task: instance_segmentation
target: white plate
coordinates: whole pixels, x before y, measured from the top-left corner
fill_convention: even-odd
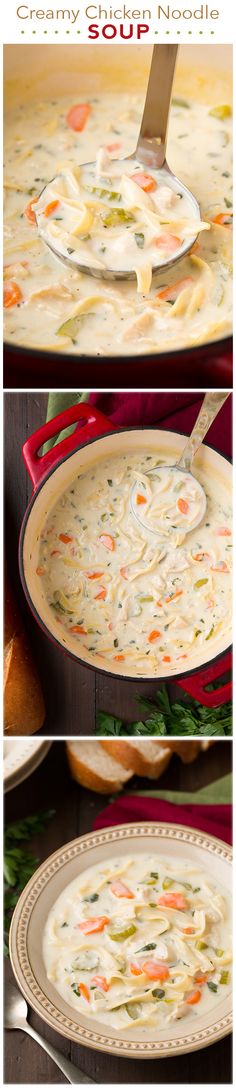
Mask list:
[[[21,737],[4,738],[3,759],[3,776],[4,792],[7,792],[19,784],[31,774],[39,765],[45,757],[50,747],[52,742],[43,739],[30,736],[25,738]]]

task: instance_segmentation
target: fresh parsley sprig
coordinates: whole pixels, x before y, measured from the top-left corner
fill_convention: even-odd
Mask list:
[[[8,936],[12,913],[15,907],[21,892],[39,864],[39,859],[32,854],[32,852],[20,844],[26,841],[29,841],[31,837],[44,831],[47,824],[54,814],[54,810],[49,810],[31,816],[13,823],[6,825],[4,837],[4,861],[3,865],[4,873],[4,929],[5,933],[4,950],[5,954],[8,955]]]
[[[97,735],[122,736],[163,736],[168,735],[177,736],[228,736],[232,734],[232,701],[214,708],[203,706],[188,695],[183,694],[183,700],[171,703],[167,688],[163,683],[157,691],[153,699],[151,700],[138,697],[137,701],[144,712],[148,711],[148,717],[144,720],[138,720],[131,723],[126,723],[113,715],[101,711],[98,715],[96,730]]]

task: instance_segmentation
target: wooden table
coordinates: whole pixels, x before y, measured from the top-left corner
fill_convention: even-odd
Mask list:
[[[72,781],[67,766],[63,741],[54,742],[44,762],[32,776],[6,796],[5,817],[7,822],[50,808],[55,809],[55,815],[47,826],[47,830],[30,841],[30,848],[41,861],[66,841],[91,830],[95,818],[107,803],[108,799],[83,789]],[[29,1016],[30,1023],[88,1075],[98,1083],[191,1083],[231,1084],[231,1041],[229,1037],[212,1046],[188,1055],[167,1060],[140,1062],[104,1055],[69,1042],[53,1031],[34,1013],[30,1011]],[[32,1040],[22,1033],[12,1031],[6,1033],[5,1046],[5,1083],[65,1083],[64,1077],[49,1058]],[[173,757],[171,763],[161,779],[162,788],[189,789],[199,788],[231,770],[232,741],[218,741],[211,749],[199,756],[197,761],[190,765],[183,765],[177,757]],[[133,778],[129,792],[136,788],[150,789],[150,781]],[[6,977],[12,978],[10,963],[6,962]]]
[[[111,678],[105,674],[101,675],[73,660],[52,644],[39,628],[34,620],[26,603],[20,581],[18,566],[18,542],[20,527],[32,490],[31,483],[26,471],[21,454],[21,447],[26,438],[45,422],[47,405],[47,393],[5,393],[5,444],[6,542],[5,549],[11,580],[16,592],[38,666],[45,697],[46,709],[46,718],[42,732],[47,735],[63,735],[94,734],[97,711],[102,710],[113,713],[127,721],[135,721],[139,715],[137,701],[137,695],[152,697],[158,686],[157,682],[137,682]],[[179,689],[172,683],[170,687],[173,693],[179,696]]]

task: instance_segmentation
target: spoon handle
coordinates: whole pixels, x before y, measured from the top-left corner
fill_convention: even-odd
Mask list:
[[[168,118],[172,86],[178,47],[177,45],[163,44],[154,46],[153,51],[145,104],[135,156],[143,163],[151,168],[160,169],[165,161]]]
[[[195,454],[226,399],[230,393],[222,393],[210,392],[205,394],[204,399],[192,431],[187,441],[180,459],[177,464],[179,468],[189,471]]]
[[[69,1060],[68,1060],[55,1048],[37,1032],[34,1030],[28,1022],[24,1022],[21,1026],[25,1032],[31,1036],[46,1052],[52,1059],[60,1069],[70,1083],[95,1084],[94,1080],[86,1075]]]

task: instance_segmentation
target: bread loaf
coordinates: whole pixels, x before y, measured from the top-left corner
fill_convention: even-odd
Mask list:
[[[29,735],[36,732],[42,727],[45,715],[45,709],[43,697],[37,671],[33,659],[31,651],[13,595],[7,579],[5,592],[4,629],[4,732],[8,735]]]
[[[167,739],[132,739],[107,738],[72,741],[68,741],[66,746],[69,764],[72,775],[81,785],[97,792],[106,793],[117,792],[123,788],[134,774],[156,780],[165,770],[172,756],[172,750]],[[182,749],[182,741],[176,742],[176,750],[185,763],[195,758],[199,751],[208,746],[211,742],[199,740],[195,742],[190,740],[183,743],[183,753]],[[187,753],[186,746],[190,749]]]

